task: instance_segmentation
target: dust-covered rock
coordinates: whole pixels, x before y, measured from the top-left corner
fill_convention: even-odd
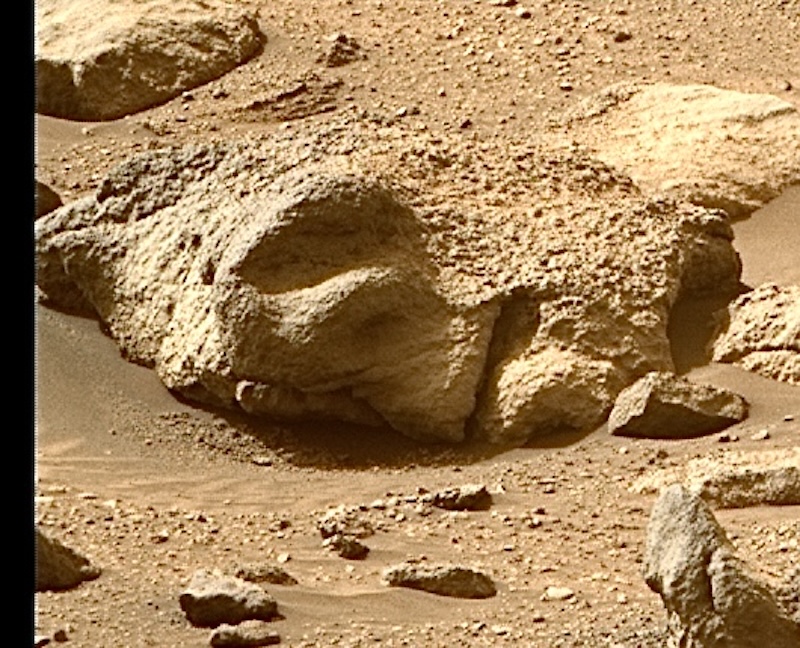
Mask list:
[[[259,586],[239,578],[224,575],[216,571],[198,570],[194,574],[185,591],[180,594],[179,601],[181,608],[192,625],[200,627],[215,627],[224,623],[234,625],[246,620],[270,621],[277,615],[277,601]]]
[[[722,316],[721,329],[713,342],[713,361],[732,363],[769,378],[800,386],[800,286],[780,286],[768,283],[742,295],[733,302]]]
[[[36,3],[36,58],[37,112],[51,116],[77,120],[104,120],[115,119],[167,101],[190,89],[217,78],[246,61],[260,50],[264,38],[255,15],[223,2],[164,2],[160,0],[132,1],[93,0],[87,1],[43,0]]]
[[[608,430],[612,435],[651,438],[690,438],[717,432],[745,419],[748,412],[748,405],[744,398],[727,390],[707,385],[697,384],[671,373],[650,372],[618,395],[608,421]]]
[[[395,587],[402,587],[419,590],[443,596],[472,599],[482,599],[496,596],[496,586],[490,577],[483,573],[466,567],[455,565],[437,565],[411,562],[407,562],[389,568],[384,571],[382,577],[384,584]]]
[[[644,576],[649,587],[660,595],[668,613],[669,646],[771,646],[784,647],[797,646],[800,641],[800,629],[779,606],[773,592],[749,574],[747,568],[737,557],[726,535],[703,500],[679,485],[673,485],[663,491],[653,508],[648,526],[644,563]]]
[[[614,86],[586,99],[569,116],[577,139],[590,145],[600,159],[628,172],[637,183],[651,192],[659,192],[689,200],[695,204],[723,209],[733,217],[746,216],[776,197],[787,187],[800,181],[800,114],[792,103],[771,95],[736,92],[707,85],[627,84]]]
[[[49,590],[54,591],[67,590],[75,587],[85,581],[96,579],[101,573],[101,569],[91,564],[89,560],[73,549],[65,545],[56,539],[50,537],[37,527],[35,533],[36,560],[35,565],[36,578],[35,587],[37,592]]]

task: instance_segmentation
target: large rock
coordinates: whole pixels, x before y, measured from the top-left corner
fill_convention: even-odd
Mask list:
[[[36,554],[36,563],[35,567],[36,577],[35,587],[36,591],[52,590],[56,591],[74,588],[84,581],[96,579],[102,571],[97,567],[92,565],[88,559],[77,552],[73,549],[66,546],[56,539],[49,537],[37,527],[35,536]]]
[[[274,598],[258,585],[235,577],[225,576],[219,573],[206,570],[198,570],[193,576],[186,590],[179,595],[180,606],[191,624],[198,627],[216,627],[222,624],[235,625],[246,620],[269,621],[277,615],[277,604]]]
[[[386,569],[383,573],[382,579],[385,584],[394,587],[401,587],[419,590],[438,595],[458,598],[477,599],[489,598],[496,595],[496,588],[491,578],[484,573],[463,566],[455,565],[427,564],[406,562]]]
[[[280,419],[334,419],[369,425],[389,425],[414,439],[460,441],[467,433],[497,443],[518,442],[556,430],[593,428],[605,419],[618,392],[643,372],[673,368],[666,331],[671,307],[678,297],[738,285],[740,266],[728,222],[719,212],[642,197],[629,179],[575,149],[554,149],[530,142],[509,154],[508,142],[477,157],[464,141],[342,118],[323,127],[304,125],[262,141],[196,146],[147,152],[112,171],[96,193],[61,208],[36,222],[38,285],[53,305],[99,316],[128,359],[153,367],[165,385],[189,398]],[[464,187],[473,174],[482,180],[478,190]],[[519,160],[509,171],[508,154]]]
[[[118,118],[164,102],[187,90],[216,79],[253,56],[261,49],[263,37],[255,16],[238,8],[235,4],[213,0],[206,2],[149,0],[40,0],[36,4],[36,69],[37,111],[50,116],[79,120],[105,120]]]
[[[765,284],[752,291],[742,295],[730,305],[723,319],[721,329],[713,343],[713,361],[732,363],[769,378],[800,386],[800,286],[778,286],[774,284]]]
[[[653,508],[648,527],[644,563],[644,576],[649,587],[660,595],[668,613],[669,647],[705,648],[718,647],[743,648],[768,646],[778,648],[788,648],[800,645],[800,629],[778,605],[774,594],[763,584],[750,575],[746,567],[737,557],[724,532],[703,500],[679,485],[673,485],[663,491]]]
[[[748,405],[744,398],[727,390],[707,385],[693,383],[674,374],[661,372],[650,372],[618,395],[608,421],[608,430],[612,435],[651,438],[691,438],[719,431],[745,419],[748,412]]]
[[[772,95],[743,93],[704,85],[674,85],[657,83],[652,85],[620,84],[587,99],[570,116],[575,138],[590,145],[600,159],[628,172],[637,184],[651,192],[660,192],[688,200],[699,205],[724,209],[733,217],[744,217],[776,197],[787,187],[800,181],[800,114],[793,104]]]

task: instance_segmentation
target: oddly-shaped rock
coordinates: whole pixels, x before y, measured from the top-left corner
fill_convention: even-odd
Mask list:
[[[357,510],[352,510],[341,505],[327,511],[323,517],[318,521],[318,528],[323,539],[327,539],[339,535],[362,539],[372,536],[375,532],[373,527],[369,521],[359,514]]]
[[[668,484],[679,482],[713,506],[720,508],[735,508],[770,505],[800,505],[800,447],[779,450],[748,452],[727,452],[721,456],[711,456],[692,459],[686,464],[656,471],[638,478],[631,487],[635,493],[655,493]]]
[[[340,67],[348,64],[352,62],[366,58],[365,54],[359,44],[354,38],[343,33],[336,33],[328,38],[329,43],[324,53],[317,59],[327,67]]]
[[[35,220],[62,206],[62,201],[58,194],[51,188],[38,180],[35,181]]]
[[[265,583],[288,586],[296,585],[299,582],[292,576],[280,567],[275,565],[263,564],[250,564],[243,565],[237,569],[234,575],[238,578],[258,584]]]
[[[186,1],[179,2],[119,0],[42,0],[36,3],[36,52],[37,112],[56,117],[78,120],[104,120],[115,119],[167,101],[190,89],[217,78],[254,56],[262,46],[263,37],[255,16],[232,5],[212,0],[201,5]]]
[[[323,546],[332,549],[341,557],[350,560],[363,560],[368,556],[370,549],[354,537],[341,534],[336,534],[327,538],[323,542]]]
[[[608,420],[608,430],[612,435],[648,438],[690,438],[717,432],[747,418],[748,406],[744,398],[726,390],[711,386],[696,384],[670,373],[652,371],[619,394]]]
[[[590,144],[600,159],[629,173],[636,183],[651,192],[662,192],[704,206],[724,209],[733,217],[746,216],[776,197],[787,187],[800,181],[800,114],[793,104],[771,95],[743,93],[704,85],[673,85],[657,83],[650,85],[625,84],[614,86],[586,100],[570,116],[576,139]]]
[[[404,587],[423,591],[443,596],[472,599],[481,599],[493,597],[496,593],[496,588],[491,578],[485,574],[463,566],[445,565],[434,565],[408,562],[388,568],[384,571],[382,579],[385,585],[397,587]]]
[[[210,645],[215,648],[255,648],[264,646],[281,644],[280,635],[265,622],[249,620],[236,625],[222,624],[213,631],[210,638]]]
[[[800,385],[800,286],[780,286],[768,283],[740,296],[729,306],[720,331],[713,343],[713,360],[717,362],[733,363],[745,369],[772,379]]]
[[[703,500],[679,485],[673,485],[663,491],[653,508],[648,526],[643,575],[649,587],[660,595],[668,613],[669,646],[729,646],[738,648],[766,646],[788,648],[800,645],[800,629],[777,604],[774,594],[764,585],[748,574],[745,566],[737,557],[724,532]]]
[[[193,576],[187,588],[179,597],[180,606],[190,623],[198,627],[215,627],[224,623],[234,625],[246,620],[254,620],[269,621],[277,615],[277,602],[267,592],[257,585],[242,579],[223,575],[216,571],[198,570]]]
[[[492,497],[485,485],[475,484],[470,484],[459,487],[454,487],[445,489],[434,494],[432,502],[434,506],[448,510],[488,510],[492,504]]]
[[[731,244],[732,230],[722,214],[665,200],[644,200],[629,179],[578,150],[554,150],[528,142],[513,153],[519,163],[508,167],[508,142],[475,156],[461,139],[416,132],[400,123],[385,128],[350,117],[323,126],[302,124],[264,140],[149,151],[114,169],[95,194],[63,207],[36,222],[37,284],[53,305],[99,317],[127,359],[153,367],[166,387],[189,399],[283,420],[332,419],[372,426],[389,426],[414,439],[458,442],[467,436],[498,443],[517,443],[558,430],[585,430],[603,422],[620,390],[645,371],[673,369],[667,329],[672,304],[681,296],[738,285],[740,262]],[[496,185],[465,194],[463,178],[475,175]]]
[[[98,567],[91,565],[88,559],[55,539],[49,537],[37,527],[35,533],[36,557],[36,580],[35,587],[36,591],[57,591],[71,589],[86,581],[95,579],[100,575],[101,571]]]

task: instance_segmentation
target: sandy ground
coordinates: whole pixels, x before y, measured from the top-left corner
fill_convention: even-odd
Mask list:
[[[327,426],[287,429],[188,406],[168,393],[149,370],[126,363],[96,323],[36,306],[36,519],[54,535],[83,552],[104,570],[101,577],[72,591],[36,596],[36,633],[50,636],[63,629],[71,646],[208,646],[208,631],[191,627],[178,607],[178,597],[196,568],[218,568],[229,573],[242,563],[279,564],[300,582],[293,586],[269,586],[283,618],[273,623],[285,646],[439,646],[466,645],[595,646],[660,646],[664,617],[660,599],[646,587],[639,572],[651,496],[633,494],[627,487],[641,474],[711,453],[795,447],[800,437],[800,390],[722,365],[695,366],[704,320],[672,332],[676,355],[693,378],[734,389],[751,401],[751,418],[730,430],[740,441],[723,445],[716,436],[675,443],[611,438],[602,427],[586,435],[549,438],[537,445],[492,455],[473,448],[418,447],[389,433],[367,438],[358,430]],[[627,3],[607,18],[635,35],[599,65],[588,37],[569,68],[576,87],[572,97],[560,90],[543,54],[536,67],[513,57],[514,46],[544,53],[534,40],[562,34],[572,43],[574,26],[591,13],[583,2],[567,9],[545,4],[531,23],[483,3],[435,2],[404,3],[393,21],[379,2],[318,3],[306,14],[298,0],[261,13],[272,40],[259,60],[196,92],[193,102],[176,101],[135,117],[106,124],[81,124],[37,117],[37,175],[70,200],[90,190],[111,164],[147,146],[277,127],[276,123],[252,125],[236,118],[237,88],[287,80],[309,66],[326,33],[349,30],[370,47],[370,57],[349,73],[349,102],[389,111],[411,104],[423,106],[420,119],[445,125],[470,115],[479,140],[481,129],[540,124],[581,95],[620,77],[712,83],[737,89],[776,92],[798,104],[798,90],[784,90],[800,56],[796,36],[786,33],[787,13],[797,4],[775,2],[756,16],[719,2],[675,5],[673,13],[656,11],[650,2]],[[798,283],[800,188],[795,188],[770,207],[735,225],[746,283]],[[798,507],[720,511],[719,516],[742,554],[776,579],[797,563]],[[488,571],[498,583],[499,595],[486,601],[461,601],[382,586],[379,573],[387,566],[420,555],[431,561],[455,561]],[[377,528],[366,561],[347,561],[324,549],[315,523],[326,510],[337,505],[360,508],[358,514]],[[423,492],[474,482],[487,484],[496,504],[487,512],[449,513],[422,504]],[[461,21],[479,51],[491,42],[497,54],[472,70],[444,35]],[[549,585],[568,587],[576,594],[565,602],[542,599]],[[217,87],[231,89],[227,100],[209,99]],[[758,442],[750,436],[766,427],[771,438]],[[467,81],[486,92],[487,101],[473,95]],[[722,27],[712,33],[706,25],[717,15]],[[291,63],[276,69],[274,61],[289,56]],[[175,119],[176,114],[191,114],[189,124]]]

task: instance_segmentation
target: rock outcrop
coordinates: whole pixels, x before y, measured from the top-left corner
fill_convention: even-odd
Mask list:
[[[36,556],[35,570],[36,574],[35,583],[36,592],[47,590],[56,591],[71,589],[86,581],[95,579],[101,574],[101,570],[90,563],[88,559],[55,539],[50,537],[37,528],[35,534]]]
[[[219,77],[251,58],[261,49],[264,37],[259,28],[257,18],[230,3],[183,0],[179,2],[119,0],[42,0],[36,3],[36,40],[35,65],[37,92],[37,112],[56,117],[77,120],[107,120],[119,118],[167,101],[190,89]]]
[[[600,159],[629,173],[636,183],[650,191],[678,197],[699,205],[724,209],[732,217],[746,216],[776,197],[787,187],[800,181],[800,114],[793,104],[772,95],[743,93],[704,85],[674,85],[657,83],[652,85],[624,84],[614,86],[584,101],[569,117],[577,139],[591,147]]]
[[[717,432],[745,419],[748,412],[748,405],[744,398],[727,390],[707,385],[696,384],[674,374],[661,372],[650,372],[618,395],[608,421],[608,430],[612,435],[648,438],[690,438]]]
[[[745,369],[772,379],[800,385],[800,286],[780,286],[770,283],[758,287],[754,290],[742,295],[731,304],[724,315],[721,329],[713,343],[713,360],[717,362],[733,363]]]
[[[485,574],[466,567],[455,565],[439,565],[409,562],[390,567],[384,571],[382,579],[386,585],[394,587],[402,587],[419,590],[438,595],[458,598],[477,599],[489,598],[496,595],[496,588],[491,578]]]
[[[774,593],[748,573],[746,567],[737,557],[724,532],[703,500],[678,484],[664,490],[653,508],[648,526],[644,565],[645,579],[649,587],[660,595],[667,610],[669,645],[705,647],[728,646],[738,648],[768,646],[788,648],[800,645],[800,629],[778,605]]]
[[[664,200],[645,199],[627,178],[575,149],[555,149],[536,143],[500,148],[480,159],[461,141],[347,118],[320,128],[302,126],[262,141],[196,146],[147,152],[112,171],[94,194],[63,207],[36,222],[38,285],[53,305],[92,314],[101,319],[128,359],[154,368],[166,386],[188,398],[280,419],[333,419],[374,426],[387,425],[415,439],[459,441],[469,435],[495,443],[518,443],[547,432],[590,428],[604,421],[618,392],[643,372],[673,368],[666,326],[676,298],[737,285],[740,269],[729,224],[721,213]],[[465,190],[463,179],[477,173],[493,190]],[[512,174],[505,161],[510,154],[518,160]]]
[[[720,508],[734,508],[770,505],[800,505],[800,447],[778,450],[739,452],[728,452],[721,456],[710,456],[693,459],[681,466],[661,469],[641,476],[632,484],[632,491],[642,493],[655,493],[669,484],[680,482],[693,493],[698,495],[711,505]]]
[[[247,620],[270,621],[277,615],[277,604],[274,598],[258,585],[235,577],[225,576],[219,573],[206,570],[198,570],[193,576],[186,590],[180,594],[179,603],[189,622],[198,627],[216,627],[222,624],[235,625]]]

